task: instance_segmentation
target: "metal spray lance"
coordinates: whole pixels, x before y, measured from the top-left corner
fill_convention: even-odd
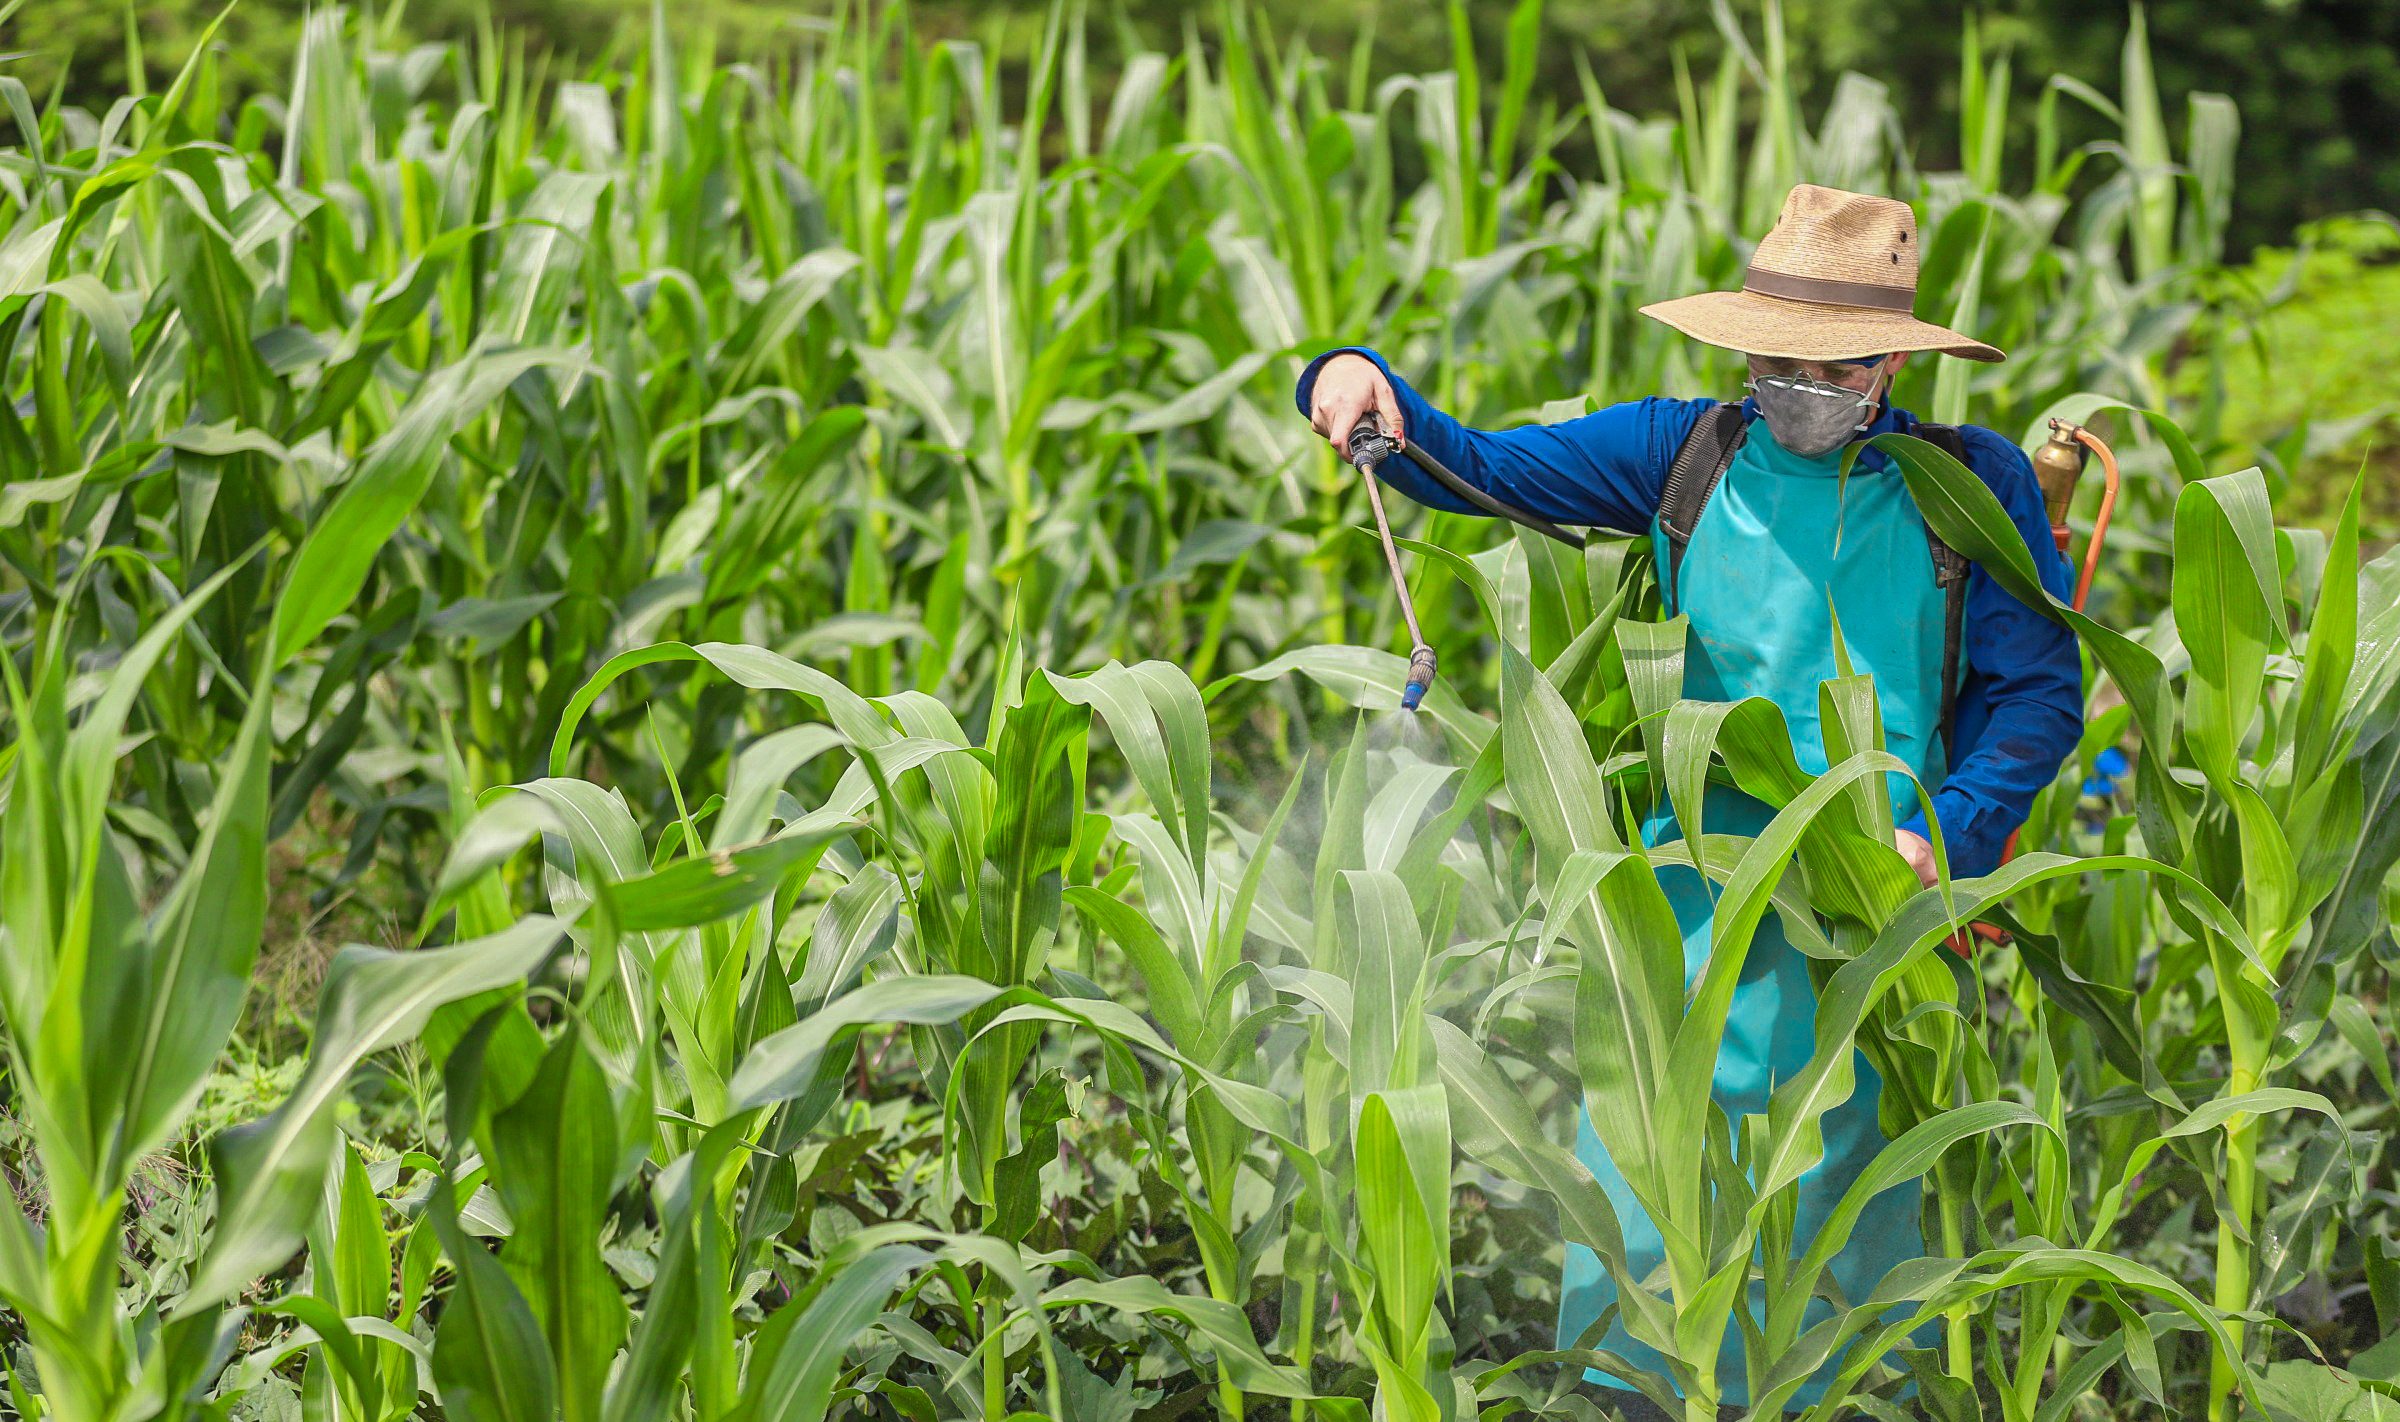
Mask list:
[[[1401,696],[1401,708],[1414,713],[1437,673],[1437,656],[1422,634],[1380,495],[1380,482],[1374,470],[1397,449],[1393,441],[1383,433],[1378,415],[1368,411],[1353,428],[1348,441],[1348,458],[1363,476],[1379,537],[1412,646],[1406,683]]]
[[[1578,550],[1586,547],[1584,537],[1503,500],[1465,480],[1415,444],[1397,445],[1384,433],[1379,416],[1370,410],[1354,425],[1347,443],[1346,455],[1363,476],[1405,623],[1413,644],[1408,679],[1402,694],[1402,708],[1414,712],[1437,672],[1435,652],[1423,638],[1381,500],[1376,468],[1396,451],[1405,456],[1462,502],[1490,516],[1506,519]]]

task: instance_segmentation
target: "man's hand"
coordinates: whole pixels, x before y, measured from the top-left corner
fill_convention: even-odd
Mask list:
[[[1389,381],[1371,360],[1350,351],[1332,357],[1319,369],[1312,396],[1312,427],[1330,440],[1339,456],[1347,461],[1350,431],[1370,409],[1379,415],[1384,433],[1398,446],[1405,443],[1396,396]]]
[[[1937,883],[1938,874],[1932,847],[1927,838],[1905,829],[1897,831],[1897,847],[1926,888],[1932,887]]]

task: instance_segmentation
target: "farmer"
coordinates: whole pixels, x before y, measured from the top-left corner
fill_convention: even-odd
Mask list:
[[[1696,294],[1641,309],[1686,336],[1748,355],[1750,396],[1738,404],[1649,396],[1553,425],[1471,430],[1429,404],[1375,352],[1354,347],[1319,355],[1298,380],[1297,405],[1339,451],[1366,412],[1480,490],[1545,519],[1651,536],[1667,607],[1689,618],[1683,694],[1704,701],[1764,697],[1781,707],[1803,766],[1824,772],[1818,684],[1836,675],[1834,612],[1853,667],[1873,674],[1888,749],[1919,770],[1957,876],[1985,875],[2080,737],[2080,665],[2074,637],[1932,538],[1898,471],[1880,450],[1863,449],[1847,482],[1838,477],[1844,446],[1893,430],[1947,445],[1993,491],[2016,525],[2048,589],[2063,598],[2069,582],[2028,457],[1992,429],[1926,425],[1884,399],[1895,373],[1917,351],[1999,362],[1996,348],[1912,316],[1919,247],[1911,207],[1895,200],[1801,184],[1754,253],[1740,291]],[[1805,962],[1769,914],[1749,948],[1713,1081],[1728,1116],[1764,1114],[1773,1085],[1801,1069],[1812,1052],[1814,996]],[[1878,1076],[1860,1054],[1855,1093],[1824,1119],[1824,1161],[1800,1181],[1794,1250],[1800,1250],[1884,1143],[1877,1124]],[[1847,1301],[1862,1302],[1892,1265],[1923,1254],[1916,1188],[1899,1186],[1876,1197],[1829,1271]],[[1584,1120],[1577,1151],[1614,1199],[1637,1278],[1663,1261],[1661,1238]],[[1571,1246],[1562,1287],[1560,1346],[1575,1347],[1617,1294],[1591,1250]],[[1686,866],[1659,871],[1683,932],[1688,975],[1698,975],[1708,951],[1711,908],[1708,887]],[[1898,848],[1928,885],[1936,877],[1924,808],[1910,788],[1895,797]],[[1463,514],[1475,510],[1403,458],[1382,463],[1381,476],[1422,504]],[[1763,803],[1731,795],[1706,813],[1708,830],[1755,835],[1771,816]],[[1735,1330],[1719,1354],[1725,1400],[1746,1402],[1743,1338]],[[1661,1360],[1614,1325],[1601,1344],[1648,1368]],[[1667,810],[1644,828],[1648,843],[1681,837]],[[1791,1405],[1822,1396],[1820,1376]]]

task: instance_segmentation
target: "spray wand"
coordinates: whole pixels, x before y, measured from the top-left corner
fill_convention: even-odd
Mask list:
[[[1382,502],[1376,469],[1395,452],[1403,454],[1458,498],[1487,514],[1512,521],[1574,548],[1585,548],[1585,538],[1478,489],[1414,444],[1398,445],[1383,431],[1379,415],[1369,410],[1354,425],[1347,441],[1346,457],[1363,476],[1382,545],[1412,646],[1408,677],[1400,702],[1403,709],[1415,712],[1436,674],[1437,656],[1422,635]]]
[[[1382,502],[1376,467],[1396,450],[1393,442],[1382,430],[1379,417],[1370,411],[1353,427],[1348,443],[1348,458],[1362,476],[1391,578],[1412,646],[1406,683],[1401,696],[1401,708],[1415,713],[1436,675],[1437,655],[1423,637]]]

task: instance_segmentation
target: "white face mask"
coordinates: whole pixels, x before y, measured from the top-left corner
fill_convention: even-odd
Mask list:
[[[1863,392],[1828,382],[1793,376],[1757,376],[1746,382],[1774,439],[1785,451],[1810,459],[1842,447],[1873,422],[1878,408],[1882,375],[1879,371],[1875,384]]]

